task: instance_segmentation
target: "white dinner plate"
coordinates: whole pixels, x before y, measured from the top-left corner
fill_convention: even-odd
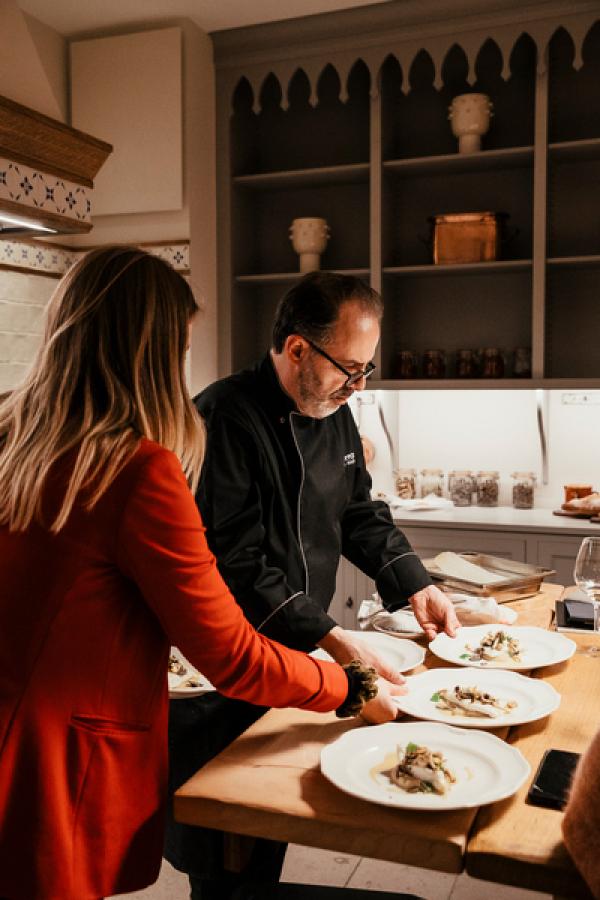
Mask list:
[[[574,654],[576,647],[575,643],[561,634],[533,626],[487,625],[464,626],[459,629],[455,638],[451,638],[445,633],[439,634],[429,645],[429,649],[440,658],[458,665],[482,668],[509,669],[523,671],[556,664],[567,660]],[[476,648],[488,633],[502,631],[518,640],[521,648],[521,661],[517,662],[503,657],[499,660],[472,660],[468,647]]]
[[[549,684],[541,680],[524,676],[512,671],[498,669],[462,670],[440,668],[432,669],[407,679],[408,694],[394,698],[401,711],[416,718],[446,723],[461,727],[478,728],[490,728],[527,723],[543,718],[557,709],[560,703],[560,694]],[[509,712],[501,712],[494,718],[486,716],[469,716],[442,710],[437,707],[437,692],[441,689],[452,689],[456,684],[465,687],[476,687],[503,701],[516,701],[517,706]]]
[[[170,654],[176,656],[182,663],[186,670],[184,674],[180,675],[168,672],[168,687],[170,699],[185,699],[196,696],[200,696],[215,689],[211,682],[196,669],[191,664],[176,647],[171,647]]]
[[[424,648],[409,640],[401,639],[377,632],[347,631],[346,633],[369,645],[380,657],[394,667],[397,672],[404,672],[413,669],[422,663],[425,655]],[[323,660],[333,660],[325,650],[319,649],[312,652],[311,656]]]
[[[321,771],[338,788],[356,797],[393,807],[439,811],[480,806],[508,797],[515,793],[530,774],[530,766],[518,750],[490,733],[481,731],[469,731],[451,726],[427,722],[391,723],[378,726],[367,726],[349,731],[321,751]],[[397,746],[404,747],[411,742],[442,753],[446,764],[457,780],[444,795],[429,793],[409,793],[394,785],[380,772],[392,766],[397,758]]]

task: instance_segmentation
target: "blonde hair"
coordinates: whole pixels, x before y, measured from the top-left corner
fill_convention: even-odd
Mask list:
[[[27,528],[34,520],[44,525],[42,514],[43,489],[50,469],[67,453],[73,450],[74,460],[59,511],[49,527],[56,533],[63,527],[79,494],[87,509],[93,507],[134,452],[143,436],[176,453],[193,490],[197,484],[204,451],[204,428],[185,385],[184,363],[189,323],[197,308],[190,286],[169,264],[135,247],[113,246],[91,251],[75,264],[56,288],[47,309],[44,341],[24,382],[0,402],[0,523],[15,531]]]

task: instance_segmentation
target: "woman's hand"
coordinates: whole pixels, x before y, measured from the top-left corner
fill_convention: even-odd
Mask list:
[[[360,714],[363,719],[370,724],[381,724],[387,722],[393,721],[397,718],[399,711],[397,704],[394,702],[393,697],[408,693],[408,689],[406,685],[401,685],[393,684],[382,678],[377,678],[378,693],[373,699],[364,704]]]

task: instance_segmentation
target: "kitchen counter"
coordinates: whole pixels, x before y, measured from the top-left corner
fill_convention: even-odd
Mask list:
[[[545,508],[534,508],[530,510],[520,510],[513,507],[486,507],[470,506],[439,510],[412,512],[397,509],[393,514],[395,524],[403,530],[407,528],[431,527],[446,528],[454,526],[463,530],[521,532],[579,536],[592,535],[600,535],[600,524],[590,523],[589,519],[580,519],[553,515],[552,510]]]

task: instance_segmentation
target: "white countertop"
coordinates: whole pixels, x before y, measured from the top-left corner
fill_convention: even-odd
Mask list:
[[[453,507],[452,509],[411,512],[397,509],[393,514],[395,523],[402,528],[425,527],[453,527],[468,530],[487,530],[517,532],[537,532],[579,536],[592,535],[600,535],[600,524],[592,523],[587,519],[579,519],[552,515],[552,509],[536,508],[529,510],[519,510],[511,506],[486,507],[470,506],[468,507]]]

